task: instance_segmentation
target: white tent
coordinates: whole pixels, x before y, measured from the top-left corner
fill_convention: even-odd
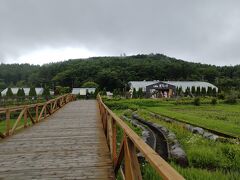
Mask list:
[[[72,94],[76,95],[80,95],[78,94],[82,95],[86,95],[87,91],[89,92],[87,93],[95,93],[96,88],[73,88],[72,90]]]
[[[36,93],[39,97],[40,94],[41,96],[43,92],[43,88],[35,88]],[[18,87],[14,87],[16,88],[11,88],[11,89],[13,93],[13,95],[17,95],[17,93],[20,88]],[[23,88],[25,95],[28,96],[30,91],[30,88]],[[1,92],[2,96],[6,96],[6,95],[8,88],[5,89]]]

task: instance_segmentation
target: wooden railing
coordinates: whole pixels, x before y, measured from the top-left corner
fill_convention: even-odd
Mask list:
[[[111,111],[103,102],[99,94],[97,97],[100,111],[101,118],[108,145],[110,150],[114,168],[115,175],[117,176],[119,169],[123,179],[129,180],[136,179],[142,179],[142,177],[139,162],[137,157],[137,153],[140,152],[144,155],[145,158],[151,165],[160,175],[163,179],[180,180],[185,179],[173,168],[163,159],[149,146],[122,120]],[[117,125],[123,132],[123,136],[119,151],[117,154]],[[121,167],[124,158],[124,173]]]
[[[66,94],[66,95],[61,96],[43,103],[32,104],[30,105],[19,106],[7,108],[1,108],[0,110],[0,114],[1,122],[0,120],[1,126],[0,137],[3,138],[12,135],[17,131],[23,128],[25,128],[39,122],[44,119],[51,115],[59,109],[69,102],[74,100],[75,98],[76,97],[70,94]]]

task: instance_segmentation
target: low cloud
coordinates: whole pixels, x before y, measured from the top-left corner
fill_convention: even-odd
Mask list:
[[[28,57],[35,52],[44,58],[41,54],[46,47],[55,51],[68,48],[77,48],[91,52],[88,56],[95,55],[119,55],[123,53],[129,54],[150,53],[162,53],[174,57],[186,60],[211,64],[222,65],[239,64],[240,52],[238,48],[240,44],[240,36],[239,32],[240,28],[240,2],[236,1],[213,0],[193,1],[188,0],[180,1],[176,1],[152,0],[148,1],[138,0],[124,1],[98,0],[85,1],[73,0],[43,0],[39,1],[25,0],[0,0],[0,20],[1,24],[0,33],[0,61],[9,63],[18,62],[24,62],[22,57]],[[35,58],[29,58],[24,61],[30,63],[41,63]],[[57,55],[52,61],[58,58]],[[68,57],[72,58],[73,54]]]

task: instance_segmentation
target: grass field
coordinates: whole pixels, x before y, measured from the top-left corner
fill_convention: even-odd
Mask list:
[[[131,99],[129,100],[124,99],[120,100],[116,100],[113,105],[112,103],[114,109],[128,108],[133,109],[146,109],[152,112],[156,113],[190,123],[211,129],[227,134],[235,136],[240,137],[240,104],[231,105],[222,103],[216,105],[206,104],[202,104],[201,106],[197,106],[189,104],[180,104],[176,105],[175,101],[169,101],[146,99]],[[111,101],[106,101],[107,105],[108,103],[111,107]]]
[[[171,160],[169,161],[174,168],[187,179],[203,180],[208,179],[224,180],[231,179],[239,179],[240,175],[240,145],[223,142],[218,142],[206,139],[199,135],[193,134],[176,124],[167,123],[158,119],[153,118],[149,113],[150,111],[182,120],[183,121],[189,122],[230,134],[233,134],[239,137],[240,108],[240,104],[233,105],[229,105],[221,103],[216,105],[205,104],[200,106],[196,106],[189,104],[188,105],[184,104],[176,105],[175,101],[163,101],[147,99],[128,99],[130,100],[122,99],[105,100],[106,104],[120,116],[127,109],[131,109],[136,110],[139,115],[149,121],[160,124],[164,126],[176,134],[177,138],[187,155],[189,162],[189,166],[186,168],[181,167]],[[148,164],[143,169],[144,175],[144,179],[160,179]]]
[[[231,135],[240,137],[240,105],[233,105],[219,104],[214,106],[212,105],[204,105],[200,106],[188,105],[181,105],[165,104],[159,107],[147,107],[148,110],[156,113],[174,118],[187,122],[202,126],[208,128],[221,132]]]

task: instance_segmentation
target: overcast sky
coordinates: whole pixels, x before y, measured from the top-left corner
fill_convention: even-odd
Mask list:
[[[219,65],[231,65],[240,64],[240,1],[236,0],[180,0],[122,0],[118,1],[112,0],[41,0],[37,1],[33,0],[0,0],[0,62],[8,63],[25,62],[33,64],[42,64],[47,62],[58,61],[71,58],[85,58],[90,56],[119,55],[123,53],[127,55],[145,53],[161,53],[173,57],[190,61]]]

